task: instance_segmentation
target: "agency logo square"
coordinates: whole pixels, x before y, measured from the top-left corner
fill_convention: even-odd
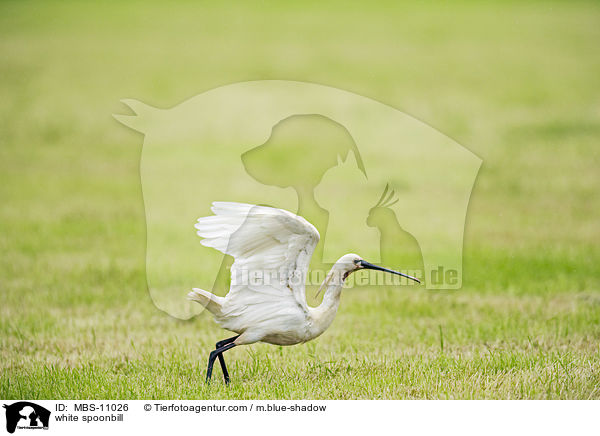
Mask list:
[[[6,419],[6,429],[8,433],[14,433],[16,429],[22,430],[41,429],[48,429],[51,412],[45,408],[32,402],[21,401],[8,405],[4,404]]]

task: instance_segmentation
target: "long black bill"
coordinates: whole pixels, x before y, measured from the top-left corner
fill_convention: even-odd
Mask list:
[[[379,266],[370,263],[363,260],[360,261],[360,266],[361,266],[366,269],[369,269],[386,272],[402,276],[415,281],[418,283],[421,283],[419,279],[403,273],[392,270]]]

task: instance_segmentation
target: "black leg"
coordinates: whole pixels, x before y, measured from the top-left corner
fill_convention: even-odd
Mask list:
[[[229,376],[228,372],[223,355],[221,352],[218,356],[219,362],[221,367],[225,382],[227,385],[229,382]],[[231,337],[223,340],[216,343],[216,349],[218,349],[236,340],[240,335],[236,335],[238,336]]]
[[[215,348],[217,349],[222,347],[223,346],[236,340],[240,335],[236,335],[238,336],[231,337],[217,342]]]
[[[208,363],[206,381],[207,383],[210,382],[212,376],[212,372],[215,360],[220,354],[236,346],[233,342],[232,342],[227,344],[222,347],[218,348],[210,353]]]
[[[226,385],[229,384],[230,379],[223,355],[222,353],[220,354],[218,354],[218,356],[219,362],[221,366],[224,379]]]

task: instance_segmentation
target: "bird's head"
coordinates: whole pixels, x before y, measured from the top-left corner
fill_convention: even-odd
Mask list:
[[[338,271],[341,275],[344,281],[351,273],[363,268],[361,262],[364,260],[358,255],[353,253],[349,253],[341,257],[335,264],[333,269]]]
[[[346,279],[351,273],[361,269],[369,269],[373,270],[386,272],[402,276],[410,279],[420,283],[420,280],[416,278],[406,274],[376,265],[366,261],[356,254],[352,253],[343,256],[339,259],[337,263],[344,272],[343,278]]]
[[[353,253],[349,253],[341,257],[336,263],[317,292],[317,296],[321,291],[336,275],[341,276],[343,282],[345,281],[349,275],[358,270],[367,269],[386,272],[402,276],[415,281],[421,283],[419,279],[403,273],[379,266],[366,261],[358,255]]]

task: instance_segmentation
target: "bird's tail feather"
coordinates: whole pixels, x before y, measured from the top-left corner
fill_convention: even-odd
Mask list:
[[[194,288],[188,295],[188,299],[197,302],[207,308],[213,315],[218,316],[222,315],[222,306],[224,298],[215,295],[207,291],[200,289]]]

